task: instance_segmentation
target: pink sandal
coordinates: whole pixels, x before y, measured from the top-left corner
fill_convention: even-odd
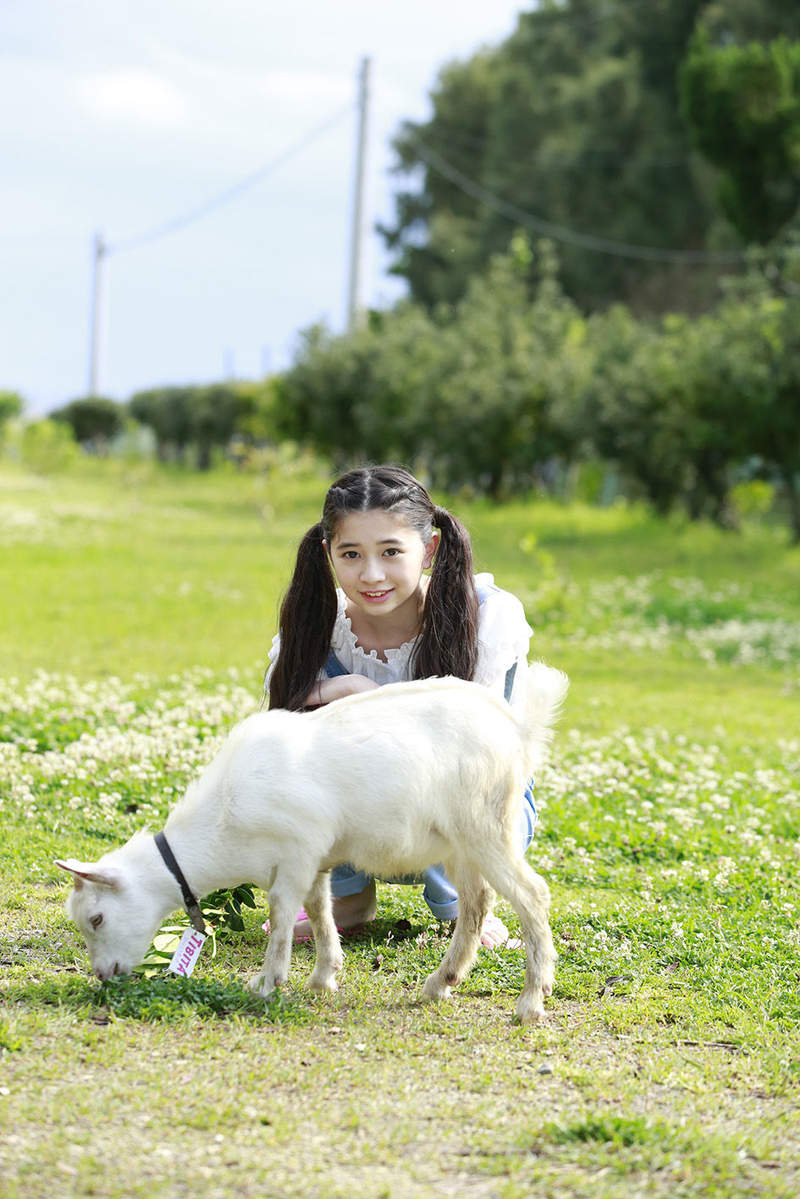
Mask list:
[[[338,925],[336,927],[340,935],[349,936],[357,933],[365,928],[365,923],[362,922],[349,928],[345,929]],[[303,943],[313,940],[313,933],[301,935],[293,935],[293,941],[296,943]],[[308,920],[308,916],[304,908],[301,908],[295,920],[295,926],[302,921]],[[268,918],[262,926],[263,930],[268,934],[270,933],[270,922]]]
[[[502,948],[515,949],[521,948],[522,944],[521,940],[517,938],[511,938],[507,928],[498,916],[492,913],[485,919],[481,933],[481,946],[491,950]]]

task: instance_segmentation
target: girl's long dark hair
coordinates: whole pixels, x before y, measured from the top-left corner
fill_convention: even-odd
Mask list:
[[[270,708],[301,709],[328,657],[337,611],[335,580],[323,539],[330,545],[340,519],[348,513],[387,510],[408,522],[427,545],[436,526],[442,535],[434,559],[419,631],[411,657],[411,674],[415,678],[451,675],[472,680],[477,662],[478,601],[474,582],[471,543],[464,525],[445,509],[435,506],[425,488],[404,468],[384,465],[363,468],[349,472],[333,483],[326,496],[321,521],[307,532],[299,547],[295,571],[280,611],[280,652],[270,680]]]

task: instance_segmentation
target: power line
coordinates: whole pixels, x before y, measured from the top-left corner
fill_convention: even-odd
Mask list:
[[[448,179],[464,192],[507,219],[555,240],[594,252],[633,259],[691,264],[720,264],[744,261],[746,255],[740,251],[728,251],[712,252],[681,250],[631,244],[577,231],[541,218],[498,196],[464,174],[435,151],[413,136],[408,139],[413,144],[422,160],[437,173]]]
[[[151,229],[118,241],[105,244],[102,252],[107,255],[136,249],[183,229],[222,207],[263,180],[310,145],[352,112],[352,102],[350,102],[253,172],[218,194],[202,205]]]
[[[104,260],[112,254],[137,249],[181,230],[229,203],[234,199],[260,182],[319,138],[352,111],[352,101],[320,123],[269,161],[202,205],[149,230],[115,242],[107,243],[99,232],[93,238],[93,259],[91,293],[88,394],[96,394],[98,383],[100,347],[100,316],[103,267]]]

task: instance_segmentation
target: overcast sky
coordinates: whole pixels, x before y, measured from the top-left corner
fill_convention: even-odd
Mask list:
[[[105,258],[99,390],[120,400],[152,384],[257,376],[290,362],[298,330],[323,317],[337,331],[345,320],[354,152],[356,77],[362,55],[373,59],[362,299],[372,305],[390,304],[402,290],[386,273],[386,259],[372,225],[393,216],[390,140],[400,121],[429,116],[428,95],[442,64],[503,40],[514,29],[517,14],[533,4],[496,0],[72,0],[1,0],[0,5],[0,388],[20,391],[31,413],[43,412],[87,391],[92,243],[95,230],[119,250]],[[124,243],[201,209],[331,119],[331,127],[270,175],[181,230],[125,250]]]

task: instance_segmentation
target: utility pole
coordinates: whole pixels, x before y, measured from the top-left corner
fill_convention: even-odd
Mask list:
[[[348,332],[354,332],[359,318],[359,292],[363,235],[363,218],[366,152],[369,94],[370,58],[365,56],[361,60],[359,72],[358,114],[355,170],[352,214],[349,280],[347,306],[347,324]]]
[[[88,396],[97,396],[98,388],[101,323],[102,281],[102,264],[107,252],[101,233],[96,232],[93,239],[92,277],[90,307],[90,335],[88,381]]]

